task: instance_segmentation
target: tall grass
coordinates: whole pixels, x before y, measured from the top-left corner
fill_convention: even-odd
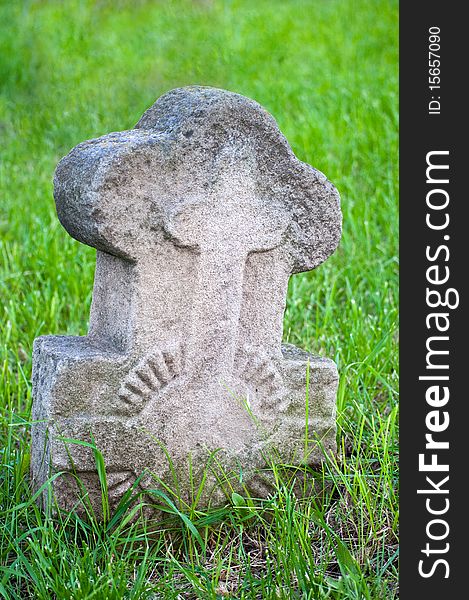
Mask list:
[[[0,597],[49,599],[185,598],[393,598],[397,596],[397,376],[397,2],[381,0],[194,1],[150,2],[72,0],[65,2],[25,0],[0,4],[0,295],[4,303],[1,327],[0,416],[1,457],[0,484]],[[164,90],[194,83],[223,87],[257,99],[274,115],[299,158],[324,171],[341,192],[345,232],[338,252],[316,271],[291,278],[284,327],[285,340],[337,361],[340,374],[338,401],[338,455],[315,470],[305,467],[303,475],[316,492],[295,493],[288,471],[271,464],[276,489],[270,498],[262,500],[228,493],[226,507],[207,510],[177,502],[177,491],[155,486],[154,500],[161,508],[162,522],[147,521],[143,497],[126,497],[104,522],[91,514],[42,514],[28,484],[31,393],[31,351],[33,339],[44,333],[86,334],[94,265],[94,251],[72,240],[59,226],[53,205],[51,177],[57,160],[81,140],[132,127],[142,113]]]

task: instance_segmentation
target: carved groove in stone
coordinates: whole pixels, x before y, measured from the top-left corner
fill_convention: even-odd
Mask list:
[[[123,381],[118,392],[122,412],[126,414],[136,414],[140,412],[149,400],[151,396],[158,392],[181,373],[182,363],[182,352],[180,344],[164,350],[157,350],[144,357],[128,374]]]
[[[274,407],[281,411],[287,407],[288,403],[283,402],[285,394],[285,390],[282,377],[279,372],[272,358],[262,349],[247,345],[244,349],[244,356],[238,367],[238,372],[240,377],[248,387],[249,391],[261,398],[261,409],[265,406]]]
[[[119,499],[133,484],[135,480],[135,474],[131,471],[123,471],[117,472],[108,473],[107,476],[108,491],[110,496],[114,498]]]

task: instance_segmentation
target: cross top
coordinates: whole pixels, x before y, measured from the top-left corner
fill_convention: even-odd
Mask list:
[[[255,205],[277,216],[280,230],[288,220],[289,230],[284,239],[285,255],[293,272],[309,270],[321,263],[334,251],[340,237],[340,212],[337,192],[321,173],[296,159],[275,121],[259,104],[240,95],[218,89],[193,86],[169,91],[145,112],[134,129],[109,135],[80,144],[59,163],[54,182],[58,216],[67,231],[78,240],[114,255],[133,258],[145,253],[145,247],[158,243],[158,234],[170,234],[173,218],[186,204],[192,207],[202,202],[208,211],[217,210],[222,214],[225,202],[244,205],[254,218]],[[195,212],[203,219],[201,208]]]

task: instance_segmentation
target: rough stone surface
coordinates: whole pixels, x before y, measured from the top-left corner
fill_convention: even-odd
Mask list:
[[[75,472],[87,486],[92,502],[99,506],[101,496],[93,452],[88,446],[63,440],[93,441],[102,452],[107,466],[110,503],[114,504],[143,471],[142,489],[156,488],[159,481],[175,484],[166,454],[170,455],[183,494],[189,499],[212,453],[212,463],[201,503],[224,501],[211,470],[218,461],[238,486],[245,485],[253,494],[268,494],[268,482],[258,474],[273,450],[286,463],[319,462],[324,452],[335,450],[335,412],[337,372],[333,362],[281,344],[287,284],[291,274],[313,269],[334,252],[342,233],[338,193],[324,175],[296,158],[274,120],[259,104],[242,96],[218,89],[190,86],[168,92],[146,111],[135,128],[78,144],[58,165],[54,181],[57,212],[62,224],[72,237],[97,249],[96,270],[88,336],[81,337],[43,336],[34,344],[32,479],[37,488],[56,471]],[[78,491],[73,476],[61,475],[52,484],[60,505],[67,509],[76,506]],[[309,360],[308,410],[306,410],[306,373]],[[189,462],[195,482],[189,482]]]

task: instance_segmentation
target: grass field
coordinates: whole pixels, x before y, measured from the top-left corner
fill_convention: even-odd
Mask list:
[[[394,0],[176,1],[18,1],[0,2],[0,296],[2,300],[1,341],[0,597],[11,599],[275,598],[392,599],[398,596],[397,407],[398,364],[397,337],[397,131],[397,4]],[[52,195],[52,174],[57,161],[81,140],[132,127],[145,109],[165,90],[194,83],[226,88],[256,99],[274,115],[298,157],[325,172],[341,193],[344,221],[343,239],[337,253],[314,272],[291,278],[283,337],[307,350],[334,358],[340,370],[338,460],[328,460],[320,470],[307,469],[307,477],[326,483],[323,495],[296,497],[279,474],[276,493],[265,501],[233,499],[223,509],[203,512],[174,504],[171,534],[154,524],[130,520],[127,506],[105,524],[71,515],[46,518],[38,510],[28,484],[31,393],[31,351],[34,338],[45,333],[86,334],[93,276],[94,251],[72,240],[57,222]]]

